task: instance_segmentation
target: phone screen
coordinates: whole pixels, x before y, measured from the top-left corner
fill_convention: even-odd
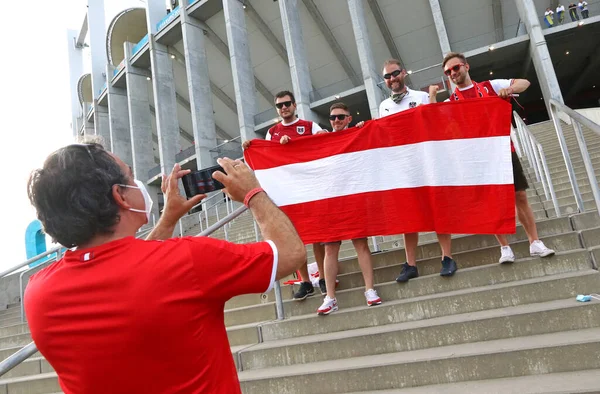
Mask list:
[[[182,177],[182,181],[187,198],[190,198],[198,194],[205,194],[214,191],[220,190],[224,188],[224,185],[220,182],[212,178],[212,174],[216,171],[226,172],[224,170],[221,166],[217,165],[212,167],[192,172]]]

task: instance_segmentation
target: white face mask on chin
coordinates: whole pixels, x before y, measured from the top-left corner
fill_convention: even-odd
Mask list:
[[[117,185],[119,186],[128,188],[139,189],[143,196],[145,206],[144,210],[129,208],[130,211],[136,212],[145,213],[147,218],[147,223],[151,222],[150,221],[150,217],[153,204],[153,200],[151,199],[150,195],[145,186],[144,183],[134,178],[134,182],[137,186],[128,185],[122,184]]]

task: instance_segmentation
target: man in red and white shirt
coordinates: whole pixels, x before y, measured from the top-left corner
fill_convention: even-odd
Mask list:
[[[471,80],[469,73],[470,66],[463,54],[451,52],[444,57],[443,64],[444,72],[457,86],[455,90],[451,95],[449,101],[490,97],[499,97],[510,101],[513,93],[522,93],[530,86],[530,82],[524,79],[499,79],[486,81],[478,83]],[[529,186],[518,157],[511,142],[512,159],[517,216],[527,235],[530,243],[530,256],[548,257],[556,253],[551,249],[547,248],[541,240],[539,240],[533,212],[528,202],[526,191]],[[500,263],[511,263],[515,261],[515,256],[508,243],[506,235],[500,234],[496,236],[501,246],[501,252]]]
[[[280,91],[275,96],[275,105],[278,113],[283,121],[272,127],[267,131],[265,139],[286,144],[298,138],[326,132],[315,122],[299,119],[296,115],[296,110],[297,106],[293,93],[289,91]],[[314,289],[308,271],[306,264],[298,270],[303,281],[300,284],[300,289],[294,294],[293,299],[297,301],[301,301],[314,294]],[[325,254],[324,247],[320,242],[313,244],[313,251],[320,275],[319,286],[322,294],[326,295],[326,285],[322,273],[324,273],[324,260]],[[247,149],[250,145],[252,141],[245,141],[241,144],[243,149]]]
[[[269,199],[248,167],[239,161],[218,159],[226,174],[215,172],[213,176],[225,185],[230,198],[247,203],[267,241],[253,244],[240,245],[205,237],[186,237],[169,239],[179,218],[206,196],[200,196],[187,200],[179,194],[178,179],[186,173],[177,165],[163,183],[166,205],[158,223],[146,241],[134,238],[138,228],[147,223],[152,203],[144,184],[134,179],[130,167],[97,144],[75,144],[60,149],[47,158],[42,168],[32,172],[28,186],[29,196],[47,233],[64,246],[71,248],[62,259],[32,276],[24,297],[25,308],[32,337],[38,349],[57,372],[62,391],[67,394],[196,393],[241,393],[224,323],[224,303],[238,294],[267,292],[275,281],[294,272],[307,259],[304,246],[291,222]]]

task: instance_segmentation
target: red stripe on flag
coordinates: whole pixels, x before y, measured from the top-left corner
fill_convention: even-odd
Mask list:
[[[411,189],[398,189],[387,191],[358,194],[286,206],[281,208],[291,219],[305,244],[346,240],[376,235],[390,235],[416,232],[435,231],[439,233],[470,234],[508,234],[515,233],[515,212],[514,203],[515,193],[513,185],[487,185],[483,186],[459,186],[425,187]]]
[[[510,135],[511,105],[500,98],[489,98],[441,103],[422,106],[377,120],[368,122],[362,129],[353,128],[338,132],[298,138],[285,145],[270,141],[260,140],[253,140],[250,147],[244,153],[247,163],[255,170],[266,169],[294,163],[306,162],[343,153],[432,141],[502,136]]]

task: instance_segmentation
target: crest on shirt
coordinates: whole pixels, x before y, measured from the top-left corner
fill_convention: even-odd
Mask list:
[[[409,108],[415,108],[417,105],[417,103],[415,102],[410,102],[409,104]]]
[[[298,135],[303,135],[305,132],[305,126],[298,126],[296,127]]]

